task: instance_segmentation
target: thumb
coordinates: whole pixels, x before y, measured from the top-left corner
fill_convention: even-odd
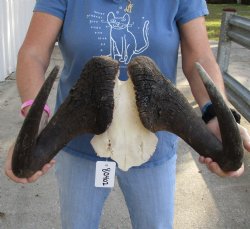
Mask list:
[[[250,152],[250,136],[247,129],[244,127],[240,125],[239,124],[239,128],[243,143],[245,149],[249,152]]]

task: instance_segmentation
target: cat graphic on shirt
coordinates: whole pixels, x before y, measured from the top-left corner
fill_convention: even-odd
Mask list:
[[[142,53],[143,52],[147,49],[149,45],[148,34],[148,29],[149,21],[145,21],[143,28],[143,38],[145,43],[144,46],[138,49],[137,45],[137,41],[133,33],[129,30],[130,22],[130,17],[127,13],[122,17],[115,17],[114,13],[113,12],[109,12],[107,16],[107,21],[110,27],[110,52],[109,56],[110,56],[114,59],[116,59],[127,64],[128,64],[131,59],[133,55]]]

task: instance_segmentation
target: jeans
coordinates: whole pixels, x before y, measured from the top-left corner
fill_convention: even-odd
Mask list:
[[[176,155],[168,160],[158,165],[151,167],[133,167],[126,172],[116,169],[116,174],[119,185],[123,193],[129,212],[133,228],[136,229],[171,229],[173,224],[174,212],[174,202],[176,162]],[[100,221],[103,205],[111,190],[110,188],[95,188],[95,166],[96,162],[61,151],[57,156],[56,170],[56,174],[58,181],[60,198],[62,229],[97,229]]]

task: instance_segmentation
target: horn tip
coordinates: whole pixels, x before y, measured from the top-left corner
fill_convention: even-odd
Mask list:
[[[202,67],[200,63],[199,62],[195,62],[195,65],[197,69],[201,69]]]
[[[207,83],[211,84],[212,82],[211,78],[210,77],[206,71],[199,62],[195,62],[195,66],[198,71],[199,75],[205,85]]]
[[[53,69],[53,71],[58,72],[60,70],[60,66],[59,65],[55,65]]]

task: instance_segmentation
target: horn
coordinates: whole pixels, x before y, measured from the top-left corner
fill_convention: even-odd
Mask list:
[[[32,150],[34,147],[38,132],[40,122],[45,104],[47,100],[52,87],[55,80],[59,71],[59,67],[55,66],[45,81],[34,101],[34,102],[29,111],[25,119],[17,138],[14,149],[12,157],[12,169],[14,174],[19,177],[23,177],[23,172],[25,175],[25,168],[31,163],[33,155],[32,154]]]
[[[196,63],[196,67],[203,82],[203,83],[206,88],[215,111],[219,124],[221,135],[223,148],[223,152],[225,156],[226,160],[224,162],[226,167],[231,168],[235,166],[237,168],[241,167],[244,153],[244,150],[242,141],[238,127],[236,122],[230,109],[229,109],[222,96],[207,73],[202,66],[198,63]]]
[[[200,117],[196,113],[182,93],[167,79],[164,76],[153,61],[149,58],[144,56],[137,56],[128,64],[128,74],[132,81],[136,92],[136,101],[141,121],[146,128],[153,132],[165,130],[173,133],[179,136],[197,152],[202,156],[209,157],[216,161],[224,171],[234,171],[242,166],[243,148],[240,136],[238,130],[236,132],[235,121],[230,112],[225,107],[225,103],[222,104],[223,99],[218,98],[219,93],[216,89],[213,84],[210,83],[207,89],[209,93],[213,95],[211,99],[213,104],[217,104],[215,108],[222,134],[222,143],[210,132]],[[205,85],[211,82],[207,80]],[[234,142],[236,138],[238,142]]]
[[[47,125],[37,137],[38,128],[42,112],[49,93],[52,85],[55,77],[53,71],[45,82],[33,104],[24,122],[16,142],[13,154],[12,165],[13,173],[19,177],[29,177],[42,168],[47,163],[71,140],[78,135],[86,133],[99,134],[103,133],[108,127],[112,121],[114,104],[113,91],[115,78],[119,70],[118,62],[104,56],[102,57],[93,57],[85,66],[77,83],[73,86],[65,100],[51,119]],[[37,111],[40,111],[41,115],[36,115]]]

